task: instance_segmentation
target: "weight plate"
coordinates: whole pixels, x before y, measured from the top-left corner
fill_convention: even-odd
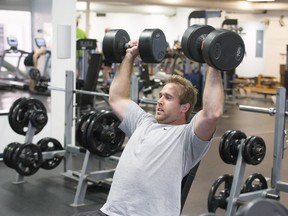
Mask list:
[[[121,29],[114,29],[107,31],[103,39],[103,54],[105,58],[108,62],[115,63],[121,63],[126,53],[126,44],[130,41],[130,37],[126,31]]]
[[[40,71],[36,68],[32,68],[29,70],[29,74],[30,78],[36,81],[39,81],[41,79],[41,75]]]
[[[231,132],[226,139],[224,144],[224,148],[223,153],[225,154],[224,158],[225,157],[227,164],[231,164],[236,165],[239,151],[239,145],[241,144],[241,140],[246,138],[246,134],[238,130],[235,130]]]
[[[164,58],[166,54],[166,51],[168,46],[165,35],[162,30],[158,29],[146,29],[144,30],[143,30],[139,38],[139,42],[138,46],[139,50],[139,54],[143,62],[148,63],[160,63]]]
[[[125,135],[118,127],[121,123],[117,117],[112,111],[108,110],[103,110],[98,112],[90,117],[91,121],[88,126],[86,136],[87,145],[87,149],[91,152],[103,157],[107,157],[112,155],[121,150],[125,137]]]
[[[41,150],[37,145],[30,143],[26,144],[23,144],[19,146],[18,147],[15,151],[13,155],[13,162],[15,170],[21,175],[24,176],[28,176],[32,175],[37,172],[40,167],[42,163],[42,154]]]
[[[8,121],[10,126],[13,131],[14,131],[18,128],[15,126],[14,127],[13,114],[14,112],[15,114],[15,109],[22,100],[28,100],[24,97],[21,97],[14,101],[9,110],[8,115]]]
[[[224,29],[217,29],[210,33],[205,39],[203,43],[202,53],[204,59],[206,63],[215,68],[222,71],[229,71],[235,69],[242,61],[244,57],[245,51],[245,46],[243,40],[240,35],[232,31]]]
[[[232,131],[233,130],[229,130],[225,132],[222,136],[219,143],[219,153],[220,157],[224,163],[228,163],[228,161],[226,157],[225,146],[226,145],[224,145],[228,136]]]
[[[46,112],[46,108],[45,107],[41,101],[36,99],[31,98],[29,99],[23,99],[19,101],[13,110],[11,117],[12,124],[10,124],[12,129],[17,133],[22,135],[26,135],[30,118],[30,116],[33,112],[37,110],[41,110]],[[42,130],[44,126],[41,128],[36,128],[36,130],[35,134],[37,134]]]
[[[208,34],[214,30],[216,30],[211,26],[207,25],[203,25],[195,24],[187,28],[184,33],[182,37],[181,43],[182,51],[184,52],[185,56],[192,60],[197,62],[200,63],[205,63],[205,61],[202,54],[202,43]]]
[[[244,147],[242,150],[243,160],[248,164],[253,165],[257,165],[261,163],[265,157],[266,151],[266,145],[264,141],[261,137],[255,136],[251,136],[245,142]]]
[[[41,150],[41,152],[51,152],[59,150],[63,150],[63,148],[61,144],[57,139],[49,137],[45,137],[47,138],[43,138],[37,142],[37,147],[38,145]],[[48,170],[54,169],[55,168],[61,163],[62,159],[62,157],[60,157],[54,156],[53,158],[44,160],[41,165],[41,168]]]
[[[13,155],[15,151],[15,149],[17,149],[21,144],[17,142],[13,142],[9,144],[5,147],[5,148],[3,152],[3,160],[6,166],[7,166],[14,169],[14,166],[12,158],[13,158]]]
[[[208,210],[209,212],[213,212],[215,213],[218,208],[225,209],[227,208],[227,199],[230,195],[231,187],[232,187],[233,177],[234,176],[226,174],[222,176],[221,176],[217,179],[214,182],[212,186],[209,191],[208,198]]]
[[[85,141],[85,139],[83,142],[83,134],[85,130],[86,130],[89,123],[88,118],[96,111],[93,111],[86,113],[81,116],[78,121],[76,125],[76,134],[75,132],[76,140],[76,144],[79,146],[83,146],[81,147],[87,148]]]
[[[267,182],[265,178],[262,174],[258,173],[253,173],[255,174],[250,175],[245,182],[241,190],[241,193],[246,193],[261,190],[267,189],[268,187],[268,186]]]

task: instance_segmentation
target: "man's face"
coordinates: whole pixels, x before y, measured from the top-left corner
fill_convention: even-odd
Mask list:
[[[181,124],[185,123],[185,112],[182,106],[184,106],[179,104],[179,98],[181,91],[181,87],[178,85],[174,83],[167,83],[160,92],[159,94],[159,98],[157,102],[155,117],[158,122],[158,123],[167,124]]]

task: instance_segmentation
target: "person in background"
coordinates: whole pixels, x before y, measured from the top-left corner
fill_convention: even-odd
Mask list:
[[[34,68],[39,70],[38,65],[38,60],[40,57],[41,56],[45,54],[47,50],[46,51],[46,47],[36,47],[33,52],[32,52],[26,56],[24,60],[24,64],[26,67],[27,71],[30,71],[30,69]],[[34,80],[30,77],[29,82],[29,92],[33,94],[35,91],[36,81]]]
[[[81,50],[77,50],[76,53],[76,79],[79,79],[81,70],[82,62],[83,51]],[[79,21],[77,18],[76,25],[76,40],[82,39],[86,39],[88,38],[86,32],[79,28],[78,23],[79,25]]]

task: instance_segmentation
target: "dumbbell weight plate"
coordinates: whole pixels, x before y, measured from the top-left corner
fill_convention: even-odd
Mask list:
[[[29,70],[29,74],[30,78],[36,81],[40,80],[41,76],[41,75],[40,71],[36,68],[32,68]]]
[[[207,64],[219,70],[224,71],[229,71],[235,69],[242,61],[244,57],[245,51],[245,46],[243,41],[240,35],[232,31],[224,29],[217,29],[208,34],[203,43],[202,53],[204,59]]]
[[[125,44],[126,44],[130,41],[130,37],[126,31],[121,29],[114,29],[107,31],[107,32],[104,37],[103,42],[103,56],[104,54],[106,60],[112,63],[120,63],[123,59],[125,55],[126,51]]]
[[[241,190],[241,193],[245,193],[252,192],[260,190],[267,189],[268,187],[268,186],[267,182],[265,178],[262,174],[258,173],[253,173],[255,174],[250,175],[245,182]]]
[[[182,37],[181,44],[182,49],[186,57],[190,59],[199,63],[205,63],[205,61],[202,54],[202,43],[206,36],[215,29],[214,27],[207,25],[202,25],[194,24],[187,28]]]
[[[23,144],[17,147],[14,152],[12,157],[13,163],[15,169],[20,175],[24,176],[28,176],[32,175],[38,171],[42,163],[42,153],[40,148],[36,145],[31,143],[26,143],[28,144]]]
[[[224,146],[224,152],[227,164],[231,164],[236,165],[237,160],[239,152],[239,146],[241,143],[241,139],[245,139],[246,138],[246,134],[241,131],[237,130],[233,130],[228,136],[225,141]]]
[[[63,148],[61,144],[57,139],[49,137],[45,137],[47,138],[43,138],[37,142],[37,147],[38,145],[41,150],[41,152],[48,152],[60,150],[63,150]],[[44,160],[42,164],[41,163],[41,168],[48,170],[54,169],[55,168],[61,163],[62,159],[62,157],[60,157],[54,156],[53,158]]]
[[[13,142],[9,144],[5,147],[5,148],[3,152],[3,160],[6,166],[7,166],[14,169],[14,165],[12,159],[15,149],[17,149],[21,144],[17,142]]]
[[[138,43],[139,49],[139,54],[143,62],[150,63],[160,63],[164,58],[166,54],[167,47],[167,43],[165,35],[162,30],[158,29],[145,29],[141,34],[139,38],[139,45]]]
[[[234,176],[226,174],[224,175],[217,178],[219,179],[216,179],[212,185],[212,186],[209,191],[208,198],[208,204],[207,202],[208,210],[209,212],[213,212],[215,213],[218,208],[225,209],[227,208],[227,199],[230,195],[231,187],[232,187],[233,177]]]
[[[252,165],[256,165],[260,164],[263,160],[265,156],[266,152],[266,145],[264,141],[261,137],[255,136],[250,136],[245,141],[244,146],[242,149],[243,160],[248,164]]]

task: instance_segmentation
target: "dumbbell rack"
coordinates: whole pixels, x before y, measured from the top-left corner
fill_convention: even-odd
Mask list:
[[[235,215],[238,206],[254,199],[260,197],[278,200],[280,199],[280,192],[288,192],[288,183],[281,181],[281,172],[284,146],[285,118],[288,114],[285,110],[286,110],[286,88],[278,88],[276,98],[276,108],[263,108],[248,106],[240,105],[239,110],[268,114],[272,116],[275,115],[274,142],[273,164],[271,178],[271,188],[266,189],[252,192],[244,193],[240,194],[241,186],[246,165],[246,164],[243,160],[242,153],[242,149],[244,145],[244,139],[241,143],[236,165],[232,184],[227,207],[225,214],[227,216]]]

